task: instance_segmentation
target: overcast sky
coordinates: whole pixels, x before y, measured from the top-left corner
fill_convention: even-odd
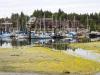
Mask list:
[[[22,10],[25,14],[30,15],[31,15],[34,10],[37,9],[49,10],[53,12],[59,11],[57,10],[60,8],[67,13],[73,13],[71,12],[79,13],[83,13],[81,14],[85,13],[100,12],[100,0],[0,0],[0,17],[8,17],[6,16],[10,17],[12,13],[20,13]]]

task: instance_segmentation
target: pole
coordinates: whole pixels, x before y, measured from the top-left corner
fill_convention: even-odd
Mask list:
[[[45,31],[45,12],[44,14],[43,22],[44,24],[44,33]]]
[[[52,15],[52,33],[53,31],[53,13]]]
[[[41,17],[40,19],[40,32],[41,30]]]

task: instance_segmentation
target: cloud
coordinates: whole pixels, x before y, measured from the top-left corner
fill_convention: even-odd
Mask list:
[[[12,12],[13,13],[17,12],[20,13],[22,11],[29,15],[30,13],[30,16],[35,9],[40,9],[42,8],[44,10],[49,10],[53,12],[55,12],[60,8],[66,12],[68,13],[72,12],[81,13],[86,13],[95,12],[99,12],[100,10],[99,6],[100,7],[99,3],[100,5],[100,0],[0,0],[0,17],[3,17],[10,16]]]

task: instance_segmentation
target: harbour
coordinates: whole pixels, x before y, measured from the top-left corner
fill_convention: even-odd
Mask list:
[[[100,75],[100,13],[99,9],[100,5],[100,1],[92,0],[86,0],[82,1],[76,0],[40,0],[42,1],[36,0],[0,0],[0,75]]]

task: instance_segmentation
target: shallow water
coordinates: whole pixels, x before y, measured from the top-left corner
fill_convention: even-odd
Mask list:
[[[100,54],[98,53],[96,53],[91,50],[89,51],[90,50],[86,50],[79,48],[77,49],[74,50],[74,51],[71,49],[67,49],[69,50],[63,51],[66,53],[74,56],[78,56],[83,58],[95,61],[100,62]]]
[[[100,71],[99,73],[94,74],[96,75],[100,75]]]

